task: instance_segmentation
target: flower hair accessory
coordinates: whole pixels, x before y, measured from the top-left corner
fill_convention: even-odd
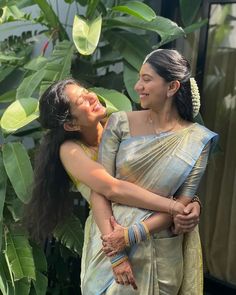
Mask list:
[[[201,105],[200,98],[199,90],[196,82],[195,78],[191,77],[190,80],[191,89],[192,99],[193,113],[193,117],[196,117],[199,112],[200,106]]]

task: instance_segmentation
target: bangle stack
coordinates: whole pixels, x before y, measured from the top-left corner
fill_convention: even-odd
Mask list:
[[[150,234],[148,229],[146,225],[142,220],[140,223],[136,223],[133,225],[129,227],[124,229],[124,237],[126,246],[129,247],[133,246],[133,245],[146,240],[150,238]]]
[[[123,262],[127,260],[128,260],[128,256],[127,256],[125,251],[121,251],[123,252],[120,252],[116,255],[111,257],[110,260],[112,267],[113,268],[117,266]]]
[[[202,204],[198,196],[196,195],[195,194],[191,201],[192,202],[197,202],[199,204],[200,208],[200,214],[202,209]]]

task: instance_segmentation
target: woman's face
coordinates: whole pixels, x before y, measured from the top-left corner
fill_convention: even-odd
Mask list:
[[[164,104],[168,95],[169,83],[165,81],[162,77],[157,74],[151,66],[150,64],[146,63],[142,65],[139,76],[139,79],[136,84],[134,88],[137,93],[139,94],[141,106],[146,109],[146,108],[156,110],[154,109],[159,109],[162,104]]]
[[[106,113],[106,109],[105,108],[99,101],[95,93],[91,92],[80,86],[78,85],[70,84],[65,87],[65,92],[70,101],[70,108],[71,114],[75,119],[77,124],[81,126],[90,126],[98,122],[105,117]]]

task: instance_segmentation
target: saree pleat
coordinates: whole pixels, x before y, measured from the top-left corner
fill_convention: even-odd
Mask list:
[[[89,230],[85,229],[85,241],[82,258],[83,266],[81,278],[82,282],[82,294],[87,295],[99,294],[114,295],[127,294],[154,295],[202,295],[202,271],[201,248],[199,236],[197,227],[193,232],[183,235],[174,236],[169,229],[153,235],[151,239],[134,246],[127,251],[138,287],[138,291],[134,291],[131,287],[118,285],[114,280],[109,259],[105,257],[101,250],[100,233],[91,215],[89,223]],[[103,136],[99,154],[100,161],[109,172],[118,178],[132,182],[163,196],[168,197],[174,194],[183,183],[192,170],[204,147],[208,142],[216,139],[216,134],[196,123],[178,131],[161,134],[160,136],[154,135],[130,137],[127,116],[123,111],[112,115]],[[112,203],[113,214],[117,222],[125,226],[129,226],[138,221],[147,219],[153,212],[151,211]]]

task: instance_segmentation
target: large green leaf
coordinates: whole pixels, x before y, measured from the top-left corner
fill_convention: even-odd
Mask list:
[[[101,34],[102,18],[100,14],[97,18],[91,21],[87,21],[81,18],[82,17],[75,16],[74,21],[72,33],[74,43],[79,53],[83,55],[91,55],[95,50],[99,41],[100,35]]]
[[[58,240],[65,246],[71,250],[75,251],[77,253],[81,256],[82,252],[83,242],[83,231],[80,220],[76,217],[77,216],[71,215],[67,220],[60,224],[56,227],[53,233],[54,237]]]
[[[131,111],[132,109],[131,103],[127,96],[115,90],[113,90],[102,88],[97,88],[95,87],[90,89],[95,92],[99,97],[99,99],[105,103],[108,115],[109,114],[113,113],[111,112],[122,111],[120,110],[127,111]]]
[[[151,49],[150,45],[141,38],[138,35],[127,32],[121,32],[114,34],[114,32],[110,31],[109,31],[105,33],[106,40],[107,39],[108,40],[110,44],[114,49],[119,51],[123,58],[138,71],[139,71],[145,56],[151,51]]]
[[[13,143],[9,143],[3,145],[3,160],[6,171],[8,176],[17,195],[20,200],[24,203],[28,203],[31,196],[30,191],[33,180],[33,171],[29,157],[26,150],[22,144],[18,142]]]
[[[73,43],[65,40],[64,41],[57,44],[54,49],[52,54],[48,60],[48,61],[45,67],[46,72],[40,87],[40,95],[55,81],[61,80],[70,76],[70,73],[72,57],[74,49],[74,47]]]
[[[156,18],[151,21],[147,22],[148,21],[137,20],[136,18],[132,17],[119,17],[111,18],[106,20],[106,26],[109,28],[116,28],[114,27],[122,28],[126,30],[130,27],[145,30],[156,32],[161,38],[162,45],[163,44],[170,41],[168,40],[173,40],[185,34],[184,30],[175,23],[169,19],[159,16],[156,17]]]
[[[10,268],[15,280],[19,280],[23,278],[27,278],[36,279],[35,268],[32,251],[32,249],[25,234],[18,229],[14,231],[10,231],[9,228],[6,232],[6,249],[5,256],[9,262]]]
[[[65,29],[60,22],[58,17],[52,8],[47,1],[48,0],[34,0],[35,4],[39,4],[38,5],[43,13],[43,15],[47,21],[50,27],[54,28],[54,30],[58,32],[60,37],[60,40],[69,39],[69,38]]]
[[[23,98],[19,100],[17,100],[10,105],[5,111],[2,116],[1,121],[1,127],[3,131],[3,132],[8,133],[14,132],[20,128],[28,124],[37,118],[38,118],[38,100],[33,98]]]
[[[43,78],[46,72],[44,69],[40,69],[42,70],[37,71],[31,75],[23,79],[22,83],[19,86],[17,90],[16,97],[16,99],[20,99],[25,97],[29,97],[33,94],[35,90],[39,85]]]
[[[156,13],[147,5],[141,2],[135,1],[129,1],[131,2],[127,2],[125,5],[115,6],[112,9],[112,10],[121,12],[129,14],[145,20],[148,21],[155,19],[156,15]]]
[[[7,175],[5,170],[3,161],[2,152],[0,152],[0,221],[2,221],[3,217],[3,209],[6,195],[7,179]],[[0,237],[0,242],[2,239],[2,237]],[[1,241],[0,243],[1,245]],[[0,248],[1,250],[1,246]]]
[[[0,67],[0,82],[2,81],[14,71],[17,67],[16,65],[12,66],[14,65],[4,64]]]
[[[190,0],[192,1],[186,0],[179,0],[180,5],[180,9],[182,21],[185,26],[188,26],[192,24],[198,12],[202,2],[202,0]]]
[[[25,65],[24,66],[25,69],[33,71],[38,71],[42,69],[42,67],[44,67],[48,61],[49,60],[45,57],[41,56],[37,56],[36,58],[32,59]]]
[[[31,280],[30,280],[27,278],[23,278],[21,279],[16,281],[15,284],[15,295],[28,295],[30,291],[31,285]]]
[[[0,290],[2,293],[2,295],[15,295],[14,286],[14,282],[12,277],[11,277],[9,268],[4,255],[2,254],[4,253],[0,253]]]
[[[11,102],[15,100],[16,95],[16,91],[17,90],[13,89],[9,91],[8,91],[1,95],[0,96],[0,103],[2,103]]]
[[[48,281],[47,277],[45,275],[38,271],[36,271],[36,278],[35,282],[33,279],[33,284],[37,295],[45,295],[47,291]]]
[[[130,65],[127,63],[125,63],[124,66],[123,79],[124,77],[124,83],[126,87],[128,93],[130,97],[135,103],[139,103],[140,101],[140,99],[137,93],[134,89],[134,87],[138,80],[138,71]]]

